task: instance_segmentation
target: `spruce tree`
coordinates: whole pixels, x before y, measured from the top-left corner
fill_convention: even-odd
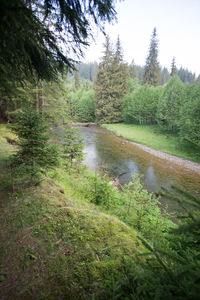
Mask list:
[[[161,84],[161,72],[158,60],[158,42],[156,28],[154,28],[150,43],[149,52],[148,56],[147,56],[144,74],[143,80],[143,84],[147,83],[148,84],[153,86],[157,86]]]
[[[118,37],[116,45],[116,49],[113,64],[113,79],[112,83],[113,89],[114,101],[113,105],[115,109],[113,112],[115,113],[114,118],[114,122],[118,122],[122,121],[122,105],[124,97],[127,92],[128,69],[128,65],[123,61],[123,51],[121,45],[121,43],[119,37]]]
[[[176,68],[175,61],[175,57],[173,57],[172,64],[171,65],[171,69],[170,76],[172,76],[176,75]]]
[[[13,155],[11,164],[15,182],[20,182],[39,183],[41,179],[41,175],[47,171],[56,167],[59,163],[59,153],[56,145],[50,144],[48,142],[50,138],[48,134],[48,125],[45,119],[45,117],[35,110],[31,109],[26,109],[18,113],[17,122],[11,126],[12,131],[18,135],[18,151]]]
[[[121,106],[122,106],[123,98],[126,93],[127,89],[127,85],[128,71],[127,65],[123,62],[123,58],[121,46],[120,39],[118,38],[116,46],[116,51],[114,52],[111,45],[109,37],[107,35],[106,40],[104,47],[104,55],[100,64],[95,83],[95,85],[96,111],[97,122],[102,123],[116,123],[122,121]]]
[[[83,159],[84,158],[83,149],[84,146],[80,135],[78,135],[78,129],[74,128],[69,124],[68,125],[68,126],[64,131],[65,134],[63,148],[63,157],[66,168],[71,168],[74,160],[81,162]]]

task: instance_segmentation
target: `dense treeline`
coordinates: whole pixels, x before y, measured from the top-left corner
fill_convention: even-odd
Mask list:
[[[38,81],[37,83],[30,81],[26,81],[22,84],[15,82],[13,86],[13,82],[8,82],[6,88],[1,88],[0,91],[1,95],[0,104],[0,116],[1,118],[10,122],[15,122],[17,114],[22,108],[27,108],[34,109],[39,112],[43,113],[47,113],[49,116],[49,122],[52,124],[57,125],[61,124],[66,121],[66,113],[67,105],[66,100],[68,93],[69,88],[67,84],[66,78],[62,78],[58,77],[56,81],[52,81],[48,82],[43,80]]]
[[[179,137],[200,146],[200,83],[184,85],[178,76],[174,74],[165,85],[156,87],[151,86],[147,84],[141,85],[138,83],[137,79],[127,78],[127,90],[126,94],[123,98],[122,105],[119,111],[121,120],[127,123],[138,124],[144,125],[145,124],[158,124],[160,128],[179,135]],[[96,103],[95,94],[92,85],[84,81],[79,89],[71,91],[70,96],[71,101],[70,108],[68,111],[69,116],[73,119],[84,122],[92,122],[99,121],[96,117]],[[106,113],[106,107],[112,115],[112,122],[119,122],[119,118],[115,119],[109,102],[107,106],[103,106],[104,114]],[[104,123],[108,123],[111,121],[104,118]],[[104,86],[103,93],[106,93],[106,86]]]
[[[82,63],[78,66],[80,77],[83,79],[89,80],[93,82],[98,71],[98,66],[97,62],[90,62],[86,63]],[[199,77],[195,77],[197,76],[186,68],[181,67],[180,69],[176,67],[176,73],[180,78],[183,83],[191,83],[191,84],[195,83],[199,81]],[[134,69],[133,75],[129,75],[133,78],[138,78],[139,83],[143,83],[144,70],[144,66],[141,66],[134,63],[134,60],[129,66],[130,70],[133,66],[135,70]],[[166,67],[162,67],[164,68],[161,68],[161,82],[163,86],[169,79],[170,77],[170,72]]]
[[[81,78],[92,81],[93,82],[94,82],[96,74],[97,74],[98,70],[98,63],[96,62],[91,62],[86,63],[83,63],[79,64],[78,68],[79,72]]]
[[[94,94],[94,90],[91,88],[87,89],[81,88],[77,90],[72,92],[71,91],[69,102],[70,100],[70,105],[68,113],[69,118],[76,121],[85,122],[95,122],[95,111],[96,111],[95,107]]]
[[[178,76],[176,75],[171,77],[165,86],[159,87],[154,87],[146,85],[139,86],[135,91],[125,97],[123,105],[123,117],[125,122],[139,124],[154,124],[158,123],[163,130],[168,130],[172,132],[177,133],[183,138],[197,145],[200,145],[200,85],[199,83],[191,85],[190,84],[184,85]]]
[[[147,65],[143,72],[145,75],[142,85],[138,77],[138,69],[133,60],[129,67],[123,60],[122,51],[119,38],[114,51],[109,37],[106,37],[106,42],[104,45],[104,55],[101,62],[98,67],[98,71],[95,77],[94,88],[94,93],[92,84],[89,84],[90,81],[84,81],[81,77],[77,78],[77,74],[74,75],[74,85],[79,87],[71,93],[70,117],[80,121],[96,121],[100,123],[115,123],[123,121],[129,123],[144,125],[145,124],[158,124],[160,128],[176,134],[181,138],[199,146],[200,144],[200,132],[199,128],[200,120],[200,84],[198,81],[194,83],[195,77],[189,71],[181,69],[177,70],[175,63],[175,58],[173,58],[170,74],[165,67],[161,73],[157,59],[157,49],[158,45],[155,31],[154,29],[150,45],[149,55],[147,59]],[[190,83],[184,84],[184,75]],[[182,81],[177,74],[182,74]],[[82,81],[81,85],[76,83],[78,79],[79,84]],[[161,82],[167,82],[161,86]],[[155,62],[155,69],[153,66]]]
[[[124,62],[119,37],[114,51],[109,37],[106,37],[106,41],[104,45],[104,55],[98,67],[98,70],[95,76],[94,87],[95,93],[93,97],[89,96],[87,105],[83,90],[76,93],[75,100],[77,106],[76,111],[73,116],[80,121],[84,121],[95,120],[99,123],[115,123],[123,121],[129,123],[144,125],[142,124],[158,124],[161,129],[178,134],[181,138],[200,146],[199,121],[200,123],[199,112],[200,99],[199,95],[200,85],[194,74],[182,68],[177,70],[175,62],[175,58],[173,58],[170,72],[165,68],[161,71],[158,60],[158,43],[156,29],[154,29],[150,42],[149,53],[147,57],[145,68],[138,68],[133,61],[129,66]],[[91,71],[95,65],[91,63],[90,67]],[[86,114],[83,113],[84,101]],[[76,87],[76,76],[74,77]]]
[[[124,98],[122,114],[123,114],[123,120],[128,123],[145,124],[155,124],[156,122],[156,112],[159,99],[162,93],[162,87],[153,87],[146,84],[142,85],[135,89],[132,93],[128,95]]]

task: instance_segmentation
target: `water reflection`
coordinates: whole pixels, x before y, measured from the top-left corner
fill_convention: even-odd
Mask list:
[[[158,179],[155,173],[155,171],[152,165],[150,165],[147,169],[145,173],[145,182],[144,180],[145,184],[145,185],[148,190],[156,190],[160,188],[160,182],[159,184]]]
[[[136,146],[117,137],[113,134],[105,129],[95,126],[93,127],[86,127],[80,128],[80,134],[82,135],[85,146],[84,151],[86,154],[84,162],[92,171],[97,171],[102,168],[106,169],[111,175],[116,177],[118,176],[121,184],[128,183],[131,179],[132,175],[138,173],[143,176],[143,185],[150,191],[155,191],[159,190],[161,186],[168,188],[173,184],[188,191],[196,194],[200,197],[200,176],[197,174],[180,166],[174,164],[165,160],[160,159],[140,149]]]
[[[85,145],[83,153],[84,151],[85,155],[85,158],[83,163],[88,166],[90,167],[90,168],[93,172],[96,171],[96,167],[98,158],[96,150],[96,144],[89,144]]]

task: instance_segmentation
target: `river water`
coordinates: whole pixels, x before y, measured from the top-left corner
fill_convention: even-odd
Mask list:
[[[79,127],[80,133],[83,137],[85,158],[83,163],[91,170],[97,172],[103,169],[107,171],[112,177],[118,177],[121,184],[128,183],[133,175],[137,173],[142,175],[142,182],[144,186],[148,191],[153,192],[158,191],[162,186],[169,189],[172,184],[177,186],[200,197],[200,175],[183,167],[159,158],[140,149],[136,146],[116,136],[111,132],[103,128],[96,126],[89,127]]]

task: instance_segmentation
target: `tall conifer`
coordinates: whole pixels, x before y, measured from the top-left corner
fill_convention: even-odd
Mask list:
[[[175,57],[173,57],[172,64],[171,65],[171,69],[170,76],[172,76],[176,75],[176,70]]]
[[[158,42],[156,28],[154,28],[150,43],[149,52],[148,56],[147,56],[144,74],[143,80],[143,84],[147,83],[148,84],[153,86],[157,86],[161,84],[161,72],[158,60]]]
[[[96,112],[97,122],[102,123],[114,123],[122,121],[121,107],[124,95],[126,94],[127,86],[128,71],[127,66],[123,61],[123,56],[119,37],[116,44],[116,51],[114,52],[111,45],[109,37],[106,37],[106,41],[104,45],[104,55],[100,64],[95,83],[95,88],[96,108],[97,106]]]

